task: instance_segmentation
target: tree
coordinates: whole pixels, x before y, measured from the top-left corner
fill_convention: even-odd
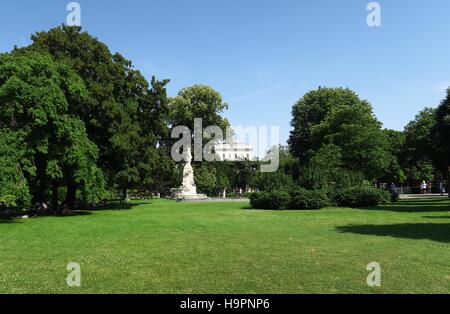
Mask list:
[[[224,110],[228,109],[228,105],[224,103],[220,94],[212,88],[206,85],[197,84],[180,90],[177,96],[170,100],[170,120],[172,125],[184,125],[193,128],[194,118],[203,118],[203,124],[207,126],[212,125],[217,125],[220,127],[225,128],[229,125],[227,120],[220,115]]]
[[[172,127],[179,126],[187,126],[192,132],[194,129],[194,118],[201,118],[204,128],[211,126],[217,126],[221,128],[224,136],[226,135],[226,130],[229,125],[229,121],[220,115],[228,108],[227,104],[223,102],[221,95],[217,91],[206,85],[195,85],[182,89],[178,94],[178,95],[170,100],[169,109],[169,123]]]
[[[387,139],[389,146],[389,151],[392,158],[387,171],[385,175],[381,180],[388,183],[393,182],[404,183],[406,179],[406,175],[404,170],[402,166],[402,157],[401,155],[403,151],[405,143],[405,133],[400,131],[393,130],[387,129],[383,130]]]
[[[79,118],[85,123],[89,139],[96,144],[99,150],[98,165],[106,176],[109,187],[113,187],[122,191],[125,198],[127,189],[145,184],[150,184],[156,168],[158,160],[153,159],[158,145],[167,134],[165,122],[166,93],[164,86],[168,81],[160,82],[152,79],[152,88],[139,71],[135,70],[132,63],[119,54],[112,54],[106,45],[82,30],[81,27],[63,26],[44,32],[39,32],[32,36],[33,44],[25,50],[44,51],[52,55],[55,60],[66,64],[82,78],[88,92],[86,97],[81,100],[68,98],[69,112]],[[73,181],[68,183],[67,201],[72,207],[77,188],[77,184]]]
[[[210,195],[214,193],[217,185],[216,169],[212,163],[204,162],[206,163],[200,163],[195,166],[195,183],[199,191],[206,193]]]
[[[58,197],[57,193],[59,186],[64,185],[69,189],[71,183],[81,187],[87,185],[100,185],[96,163],[98,155],[97,147],[88,138],[84,124],[80,119],[70,114],[68,100],[82,100],[87,94],[84,84],[80,77],[65,64],[54,61],[50,55],[44,53],[29,51],[14,51],[14,53],[0,55],[0,124],[19,135],[18,143],[22,142],[27,148],[25,153],[32,165],[27,167],[24,173],[35,202],[47,201],[48,187],[52,186],[52,194],[53,204],[56,208]]]
[[[317,143],[312,133],[312,127],[320,124],[325,118],[332,108],[342,105],[359,103],[360,101],[356,94],[348,89],[338,88],[319,88],[319,89],[308,92],[293,106],[292,113],[293,118],[291,122],[292,129],[289,141],[289,146],[291,151],[294,156],[299,158],[302,163],[308,163],[314,154],[320,147],[320,143]]]
[[[217,161],[213,164],[215,164],[216,171],[216,186],[218,191],[216,192],[223,192],[224,189],[228,189],[231,188],[231,182],[233,178],[234,175],[233,168],[230,162],[222,161]]]
[[[381,129],[381,124],[374,115],[370,104],[366,101],[361,100],[352,90],[340,88],[321,88],[308,93],[293,106],[293,118],[291,124],[294,129],[291,133],[289,141],[290,149],[295,157],[298,157],[301,165],[309,165],[312,159],[324,145],[333,145],[339,149],[341,157],[342,167],[351,171],[357,170],[363,172],[367,179],[371,180],[380,178],[386,171],[390,162],[389,146],[385,135]]]
[[[434,142],[433,149],[434,147],[435,156],[438,165],[445,175],[447,179],[447,186],[450,190],[450,126],[450,89],[448,89],[446,98],[442,101],[436,112],[436,123],[432,131]],[[450,198],[450,192],[449,195]]]
[[[400,163],[401,163],[406,172],[407,181],[413,185],[424,180],[430,180],[434,177],[435,169],[434,171],[435,159],[433,152],[433,138],[432,133],[436,123],[436,109],[430,108],[426,108],[416,115],[415,119],[408,123],[405,128],[403,133],[405,138],[403,147],[399,154]]]

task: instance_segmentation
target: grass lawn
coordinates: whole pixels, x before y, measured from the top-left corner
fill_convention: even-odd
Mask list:
[[[250,210],[247,203],[179,203],[163,200],[134,202],[131,209],[87,212],[75,217],[49,217],[34,219],[0,220],[0,293],[295,293],[450,293],[450,201],[446,199],[400,201],[397,205],[368,210],[333,208],[316,211],[264,211]],[[372,262],[378,262],[382,268],[382,287],[370,289],[365,282],[368,272],[365,267]],[[82,284],[81,288],[69,288],[66,283],[67,272],[66,267],[70,261],[81,264]]]

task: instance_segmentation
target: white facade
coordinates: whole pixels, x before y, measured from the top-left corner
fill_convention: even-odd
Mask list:
[[[254,155],[254,149],[251,145],[239,143],[228,143],[220,142],[214,146],[214,152],[219,156],[220,161],[231,161],[250,160],[254,160],[255,156]]]

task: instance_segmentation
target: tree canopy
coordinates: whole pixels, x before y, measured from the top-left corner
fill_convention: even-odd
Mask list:
[[[433,149],[435,158],[438,166],[443,172],[447,179],[449,189],[450,187],[450,87],[447,91],[446,98],[442,101],[436,112],[436,122],[432,130],[433,140],[434,140]]]
[[[106,177],[109,186],[123,190],[125,195],[127,189],[143,184],[152,184],[158,162],[162,158],[155,148],[159,145],[163,146],[168,134],[167,126],[165,122],[167,112],[166,103],[167,99],[165,87],[168,81],[157,81],[154,77],[150,85],[131,62],[118,53],[112,54],[107,46],[78,27],[61,26],[45,32],[39,32],[32,36],[33,44],[25,49],[35,51],[43,51],[50,54],[57,61],[66,64],[82,78],[87,91],[85,99],[69,98],[68,105],[70,113],[83,121],[86,127],[88,136],[97,147],[99,152],[98,165]],[[68,202],[73,204],[77,186],[74,182],[70,182],[68,193]]]
[[[328,146],[327,153],[331,148],[334,152],[334,159],[339,158],[336,162],[346,169],[362,171],[368,179],[376,179],[382,176],[387,170],[392,156],[389,152],[389,146],[386,136],[382,131],[381,124],[374,115],[369,103],[360,99],[352,90],[340,88],[321,88],[309,92],[295,104],[292,111],[293,117],[291,124],[293,128],[289,140],[289,146],[294,156],[298,158],[303,165],[309,164],[316,155],[324,153],[324,149]]]
[[[7,135],[18,137],[18,143],[26,144],[26,149],[16,146],[16,151],[12,145],[9,149],[16,152],[10,155],[28,159],[19,162],[25,167],[19,167],[25,170],[23,177],[27,176],[34,202],[40,202],[45,200],[48,186],[55,186],[54,192],[63,180],[71,180],[76,184],[83,186],[93,180],[97,170],[96,163],[98,156],[97,147],[89,139],[83,122],[77,117],[70,114],[68,101],[75,99],[82,99],[86,96],[87,92],[83,82],[77,74],[65,64],[55,62],[48,54],[30,51],[0,54],[0,120]]]

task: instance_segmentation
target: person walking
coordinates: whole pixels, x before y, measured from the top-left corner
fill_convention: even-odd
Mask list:
[[[430,180],[429,183],[427,185],[427,190],[428,194],[432,194],[432,183]]]
[[[420,184],[421,194],[426,194],[427,192],[427,185],[426,181],[423,181],[421,185]]]

